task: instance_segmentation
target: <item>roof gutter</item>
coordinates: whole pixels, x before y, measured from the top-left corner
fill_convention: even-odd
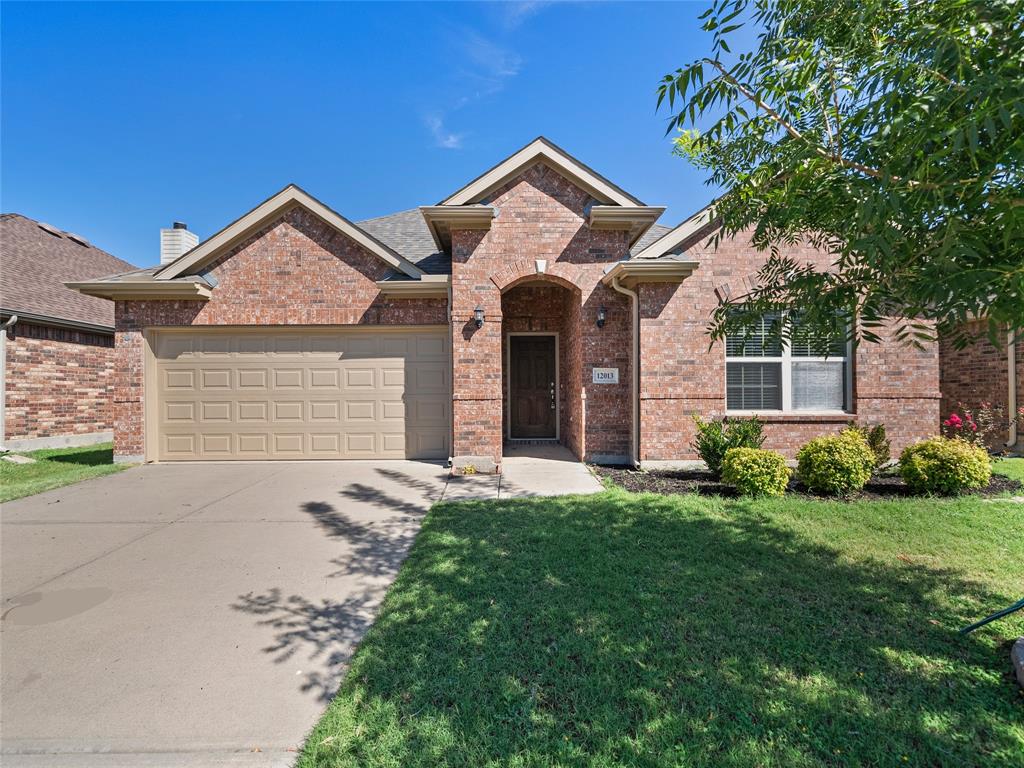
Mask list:
[[[208,283],[201,281],[146,280],[132,282],[128,281],[118,282],[110,281],[66,282],[65,286],[82,294],[112,300],[130,300],[134,299],[145,300],[197,300],[206,301],[212,297],[212,288]]]
[[[639,359],[640,327],[639,296],[635,291],[625,288],[620,284],[618,276],[613,276],[608,284],[612,289],[630,298],[633,329],[631,336],[631,353],[630,351],[632,423],[630,446],[631,462],[635,468],[639,468],[640,426],[639,420],[640,412],[639,403],[640,381]]]
[[[66,318],[62,318],[16,310],[0,308],[0,316],[9,318],[2,326],[3,331],[10,328],[17,322],[24,322],[41,325],[113,335],[114,331],[113,326],[93,323]]]

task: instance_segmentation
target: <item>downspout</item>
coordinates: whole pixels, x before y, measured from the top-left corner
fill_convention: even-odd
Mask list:
[[[1009,423],[1007,447],[1011,449],[1015,448],[1018,441],[1018,433],[1019,425],[1017,421],[1018,416],[1016,368],[1016,340],[1014,330],[1009,330],[1007,336],[1008,391],[1008,415]]]
[[[449,277],[447,289],[447,313],[449,330],[448,331],[449,363],[450,386],[449,407],[449,448],[448,467],[453,466],[455,433],[454,426],[454,339],[453,292],[452,277]]]
[[[639,404],[640,382],[639,357],[640,335],[640,315],[638,294],[634,291],[626,288],[621,285],[618,277],[612,277],[611,287],[616,291],[629,297],[632,311],[633,329],[631,348],[631,380],[632,422],[631,447],[631,461],[634,467],[640,468],[639,451],[640,441]]]
[[[0,327],[0,451],[6,450],[5,445],[6,435],[5,431],[6,415],[6,350],[8,330],[12,328],[17,323],[19,318],[17,314],[12,314]]]

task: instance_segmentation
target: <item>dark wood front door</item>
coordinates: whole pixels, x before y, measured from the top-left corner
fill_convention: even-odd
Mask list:
[[[510,352],[510,436],[515,439],[539,439],[556,437],[556,349],[555,336],[509,336]]]

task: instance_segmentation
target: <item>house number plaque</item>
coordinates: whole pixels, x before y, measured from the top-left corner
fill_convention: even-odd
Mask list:
[[[619,368],[593,368],[593,384],[619,384]]]

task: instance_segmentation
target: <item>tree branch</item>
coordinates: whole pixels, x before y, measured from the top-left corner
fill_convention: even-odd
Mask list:
[[[830,152],[811,142],[791,124],[782,117],[778,112],[730,75],[726,69],[717,61],[704,58],[705,62],[709,63],[719,71],[724,79],[739,90],[746,97],[760,108],[782,127],[793,138],[807,144],[822,158],[877,179],[884,178],[885,174],[879,169],[846,159],[834,153]],[[923,186],[918,182],[907,179],[907,183],[913,186]],[[890,176],[892,181],[903,181],[900,177]]]

